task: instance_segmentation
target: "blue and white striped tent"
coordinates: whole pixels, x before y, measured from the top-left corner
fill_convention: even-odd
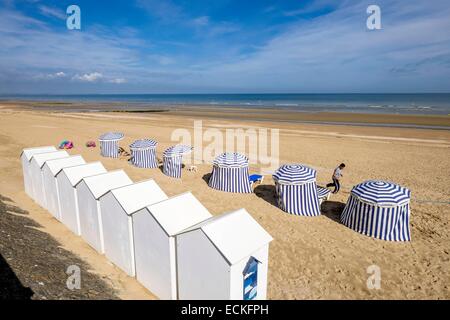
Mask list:
[[[384,240],[395,241],[411,241],[409,222],[410,220],[410,190],[390,182],[370,180],[361,183],[353,187],[345,208],[341,216],[341,222],[350,228],[362,234]]]
[[[170,147],[164,151],[163,156],[163,173],[171,177],[177,178],[181,178],[182,160],[183,156],[190,153],[194,149],[190,146],[184,145],[176,145]]]
[[[316,183],[316,171],[312,168],[299,164],[282,165],[273,175],[274,178],[279,207],[284,211],[294,215],[311,216],[320,216],[320,209]]]
[[[328,200],[331,192],[329,189],[323,187],[317,186],[317,193],[319,200],[319,204],[320,204],[324,201]]]
[[[155,168],[158,166],[156,157],[156,153],[157,141],[150,139],[140,139],[142,140],[137,140],[133,142],[130,146],[131,154],[131,163],[135,166],[141,168]]]
[[[251,193],[252,189],[250,184],[249,177],[248,159],[244,155],[237,153],[221,153],[213,162],[213,169],[208,184],[212,188],[223,191],[237,193]]]
[[[119,141],[123,139],[124,135],[123,133],[115,132],[109,132],[104,134],[99,137],[101,155],[104,157],[108,157],[117,158],[119,157]]]

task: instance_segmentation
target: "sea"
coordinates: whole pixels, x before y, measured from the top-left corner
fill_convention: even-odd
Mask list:
[[[36,101],[90,103],[114,104],[114,109],[129,110],[149,110],[157,108],[175,107],[179,108],[197,106],[216,108],[258,108],[293,110],[304,112],[342,112],[365,113],[400,114],[445,115],[450,115],[450,93],[402,94],[319,94],[271,94],[266,94],[100,94],[66,95],[0,95],[0,101],[11,100],[23,100]]]

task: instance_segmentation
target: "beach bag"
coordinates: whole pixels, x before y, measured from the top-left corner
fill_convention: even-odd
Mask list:
[[[89,147],[87,148],[91,147],[95,148],[96,146],[96,142],[94,141],[90,141],[86,142],[86,147]]]
[[[67,140],[63,140],[59,145],[59,149],[72,149],[74,146],[72,141]]]

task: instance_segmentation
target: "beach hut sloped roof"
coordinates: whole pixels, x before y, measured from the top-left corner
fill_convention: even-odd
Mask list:
[[[64,168],[62,170],[66,175],[72,186],[75,186],[85,177],[106,173],[108,171],[104,167],[101,162],[93,162],[91,163],[83,164],[76,166]]]
[[[211,217],[209,212],[192,193],[187,192],[149,206],[147,208],[169,236],[172,236],[191,226]]]
[[[286,165],[282,165],[273,175],[273,179],[281,184],[302,184],[317,180],[316,179],[316,170],[307,166],[300,164],[288,164]]]
[[[244,167],[248,166],[248,158],[245,156],[239,153],[222,153],[213,161],[213,165],[221,167]]]
[[[44,146],[40,147],[28,148],[22,150],[21,156],[23,155],[26,157],[27,161],[30,161],[33,155],[37,154],[42,153],[57,151],[57,149],[53,146]]]
[[[118,170],[84,178],[83,179],[95,198],[98,199],[106,193],[111,190],[123,186],[132,184],[133,182],[126,173],[122,170]]]
[[[167,195],[164,192],[154,180],[147,180],[145,181],[139,182],[129,185],[121,187],[111,190],[111,192],[117,200],[128,215],[130,215],[139,210],[149,205],[149,204],[159,202],[168,199]]]
[[[80,155],[74,155],[76,156],[71,156],[59,159],[50,160],[46,162],[46,164],[49,168],[54,177],[55,176],[65,167],[70,167],[85,164],[85,162],[82,156]]]
[[[378,180],[368,180],[357,185],[353,187],[351,193],[363,202],[369,203],[374,205],[383,206],[395,206],[404,204],[409,202],[411,194],[409,189],[398,185],[394,183]]]
[[[222,253],[230,265],[232,265],[241,260],[248,257],[248,255],[272,241],[273,239],[270,234],[265,231],[251,216],[244,208],[239,210],[216,216],[189,228],[182,232],[191,231],[197,229],[201,229],[218,250]]]
[[[54,152],[49,152],[36,154],[32,156],[32,160],[33,158],[41,169],[42,168],[46,161],[56,159],[68,157],[70,155],[65,151],[56,151]]]
[[[123,139],[124,135],[123,133],[117,132],[109,132],[102,134],[99,138],[99,140],[104,141],[110,141],[119,140]]]

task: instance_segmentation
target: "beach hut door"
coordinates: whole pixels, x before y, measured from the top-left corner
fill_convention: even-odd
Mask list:
[[[258,262],[255,258],[251,257],[248,262],[244,270],[243,275],[243,300],[252,300],[256,299],[257,295],[257,286]]]

